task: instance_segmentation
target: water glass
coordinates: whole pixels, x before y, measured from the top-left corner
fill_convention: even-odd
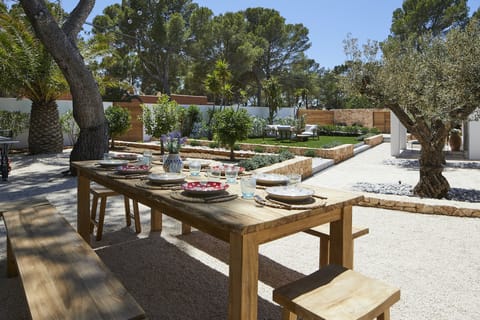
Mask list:
[[[143,160],[142,160],[145,165],[151,166],[152,162],[152,151],[144,151],[143,154]]]
[[[299,174],[289,174],[288,176],[287,174],[288,180],[288,185],[294,187],[298,186],[298,185],[301,181],[301,175]]]
[[[238,176],[239,168],[238,166],[225,166],[225,175],[227,183],[234,184],[236,184],[237,176]]]
[[[189,171],[191,176],[198,176],[200,175],[201,167],[201,162],[196,160],[194,160],[189,162]]]
[[[220,167],[218,166],[210,166],[207,171],[208,177],[213,181],[220,181],[221,177],[221,173],[222,171]]]
[[[104,153],[103,155],[103,159],[106,160],[110,160],[112,159],[112,155],[111,154],[107,152],[108,153]]]
[[[241,188],[242,198],[247,199],[253,199],[255,193],[256,187],[256,179],[252,176],[248,176],[246,177],[242,177],[240,183]]]

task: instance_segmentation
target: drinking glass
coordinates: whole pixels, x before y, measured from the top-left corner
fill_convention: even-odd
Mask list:
[[[242,177],[240,183],[241,188],[242,198],[247,199],[253,199],[255,193],[256,187],[256,179],[252,176],[248,176],[246,177]]]
[[[112,155],[111,154],[107,152],[108,153],[104,153],[103,155],[103,159],[106,160],[110,160],[112,159]]]
[[[151,166],[152,162],[152,151],[144,151],[143,154],[143,163],[146,165]]]
[[[238,166],[226,166],[225,169],[225,175],[227,183],[234,184],[236,184],[237,176],[238,176],[239,168]]]
[[[221,168],[218,166],[210,166],[208,169],[208,177],[213,181],[220,181],[221,177]]]
[[[194,160],[189,162],[189,171],[191,176],[198,176],[200,175],[201,167],[201,162],[196,160]]]
[[[297,187],[298,185],[301,181],[301,175],[299,174],[289,174],[288,176],[287,174],[288,180],[288,185],[292,187]]]

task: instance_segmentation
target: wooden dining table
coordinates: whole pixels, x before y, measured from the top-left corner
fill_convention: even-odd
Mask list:
[[[228,310],[229,318],[238,320],[257,319],[259,245],[300,232],[325,223],[330,223],[331,241],[330,262],[352,268],[353,263],[352,222],[352,206],[362,200],[363,196],[353,193],[311,186],[304,186],[314,190],[315,194],[326,199],[319,199],[324,202],[314,208],[290,209],[260,205],[256,201],[239,198],[223,202],[202,203],[183,201],[173,197],[171,190],[148,189],[140,186],[142,179],[130,179],[112,178],[111,172],[98,167],[97,161],[71,162],[77,170],[78,182],[78,190],[77,224],[78,232],[88,243],[90,239],[89,231],[90,225],[90,182],[95,182],[137,201],[151,208],[151,232],[159,232],[162,228],[162,213],[182,222],[182,230],[187,231],[191,227],[230,243],[229,270],[229,303]],[[239,184],[231,184],[228,189],[229,194],[240,194]],[[263,198],[266,190],[258,189],[256,193]]]

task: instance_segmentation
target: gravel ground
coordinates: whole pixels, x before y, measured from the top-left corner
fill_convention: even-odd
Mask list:
[[[355,270],[400,287],[401,299],[392,309],[392,319],[413,320],[475,320],[480,319],[480,257],[477,246],[480,241],[480,219],[415,214],[389,210],[353,207],[354,225],[369,227],[371,233],[355,241]],[[228,245],[199,232],[180,237],[180,223],[166,217],[161,237],[149,234],[149,209],[140,205],[143,233],[136,235],[133,229],[124,227],[123,200],[119,197],[109,200],[103,241],[92,243],[100,257],[124,284],[152,319],[225,319],[227,314],[228,276]],[[8,183],[0,183],[0,202],[44,194],[65,216],[73,226],[76,222],[76,179],[61,174],[68,166],[68,153],[38,157],[12,156],[14,168]],[[272,288],[312,272],[318,267],[318,239],[306,234],[298,234],[260,246],[259,319],[280,319],[279,308],[271,300]],[[417,173],[412,169],[382,163],[388,156],[389,144],[383,144],[320,173],[304,183],[350,190],[356,183],[365,182],[374,184],[402,182],[414,186]],[[27,319],[28,315],[20,282],[16,279],[8,279],[0,272],[0,319]],[[478,169],[451,168],[449,180],[453,186],[468,189],[479,185]],[[5,228],[0,222],[0,268],[5,270]]]

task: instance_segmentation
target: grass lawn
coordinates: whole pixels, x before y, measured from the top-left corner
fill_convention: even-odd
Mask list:
[[[239,141],[241,143],[246,143],[257,144],[270,145],[293,146],[297,147],[320,148],[325,145],[334,142],[338,142],[342,144],[355,144],[360,142],[356,140],[356,137],[332,136],[320,136],[319,139],[315,138],[309,138],[308,141],[303,142],[299,142],[294,140],[278,140],[273,137],[255,138]]]

